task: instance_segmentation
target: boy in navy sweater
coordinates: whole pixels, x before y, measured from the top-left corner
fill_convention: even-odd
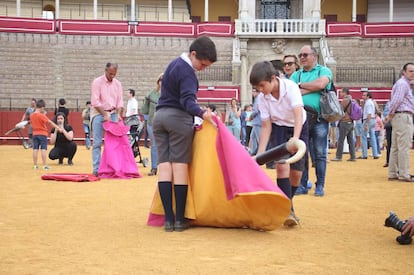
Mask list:
[[[188,186],[188,165],[191,161],[194,130],[193,123],[193,116],[199,116],[205,120],[212,121],[212,111],[201,108],[196,101],[196,95],[199,86],[195,71],[201,71],[216,61],[217,56],[214,42],[208,36],[202,36],[193,41],[188,52],[173,60],[164,72],[160,96],[153,121],[153,132],[158,151],[158,186],[165,215],[165,231],[183,231],[189,227],[189,223],[184,217]],[[172,203],[173,185],[176,205],[176,214],[174,215]]]

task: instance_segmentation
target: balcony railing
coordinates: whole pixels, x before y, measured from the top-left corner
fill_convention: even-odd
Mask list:
[[[336,82],[349,83],[363,83],[368,84],[387,83],[390,87],[396,82],[395,75],[395,68],[393,67],[345,67],[338,66],[336,69]]]
[[[299,38],[304,37],[308,38],[313,36],[318,38],[325,35],[325,19],[318,20],[306,19],[264,19],[246,20],[235,20],[235,35],[249,37],[284,37]]]
[[[199,80],[202,81],[225,81],[227,82],[232,81],[232,66],[224,66],[226,65],[220,66],[216,66],[212,65],[214,66],[209,67],[202,71],[198,71],[197,74]]]

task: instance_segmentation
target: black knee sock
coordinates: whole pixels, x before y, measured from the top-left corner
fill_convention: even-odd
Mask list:
[[[284,192],[286,196],[290,199],[292,198],[292,192],[289,178],[278,178],[277,180],[277,184],[280,189]]]
[[[188,189],[188,185],[174,185],[174,189],[176,202],[176,220],[179,221],[184,221],[184,217],[186,205],[187,193]]]
[[[292,186],[291,189],[291,197],[293,200],[293,198],[298,187],[296,187]]]
[[[165,221],[172,222],[174,222],[174,214],[172,204],[172,185],[171,181],[162,181],[158,182],[158,187],[160,195],[161,200],[163,205],[165,216]]]

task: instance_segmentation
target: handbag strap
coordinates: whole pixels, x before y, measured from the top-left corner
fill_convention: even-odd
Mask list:
[[[347,111],[352,102],[352,98],[347,105],[344,110],[344,113],[347,113]]]
[[[322,88],[321,93],[325,92],[326,93],[331,90],[334,90],[332,89],[333,87],[336,91],[335,85],[334,87],[333,81],[329,81],[327,86],[323,89]],[[321,67],[318,71],[318,79],[320,76]],[[331,84],[330,88],[331,88],[329,91],[327,87],[329,84]]]

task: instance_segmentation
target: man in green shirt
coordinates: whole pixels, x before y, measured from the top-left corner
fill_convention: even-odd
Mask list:
[[[327,154],[327,138],[329,130],[329,123],[320,117],[320,102],[321,91],[330,86],[332,82],[332,73],[330,69],[317,63],[318,54],[316,49],[309,45],[305,45],[301,50],[299,55],[298,55],[302,68],[294,73],[289,79],[297,83],[301,91],[305,108],[307,115],[309,127],[309,152],[316,171],[317,182],[316,180],[315,196],[324,196],[324,189],[326,172]],[[303,173],[300,185],[295,194],[308,194],[307,184],[309,177],[309,165],[307,164]]]

